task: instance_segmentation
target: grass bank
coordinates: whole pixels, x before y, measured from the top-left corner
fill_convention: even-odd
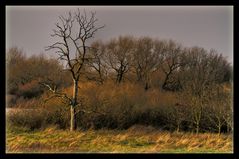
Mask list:
[[[232,152],[232,135],[228,135],[224,134],[220,135],[208,133],[203,134],[183,133],[173,133],[156,130],[152,127],[134,126],[127,130],[86,130],[88,131],[79,130],[75,132],[71,132],[66,130],[60,130],[53,128],[48,128],[44,130],[32,131],[28,131],[21,129],[7,129],[6,147],[8,152],[20,153],[35,152],[48,152],[52,153],[57,152],[93,152],[128,153],[148,152],[157,153],[199,153],[209,153]]]

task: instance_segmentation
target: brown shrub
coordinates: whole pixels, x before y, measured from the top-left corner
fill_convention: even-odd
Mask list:
[[[23,96],[25,98],[31,98],[36,97],[43,93],[43,89],[40,85],[38,80],[33,80],[28,83],[19,85],[18,96]]]

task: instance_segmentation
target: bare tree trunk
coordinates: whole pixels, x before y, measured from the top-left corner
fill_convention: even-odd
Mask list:
[[[120,69],[117,73],[116,83],[119,83],[117,84],[121,83],[123,77],[123,73]]]
[[[162,88],[166,90],[168,88],[166,86],[169,79],[169,74],[166,74],[166,76],[163,83]]]
[[[150,87],[150,81],[148,73],[146,73],[145,82],[145,91],[147,91]]]
[[[221,130],[222,124],[219,118],[218,129],[218,134],[220,135],[221,134]]]
[[[121,83],[123,75],[122,72],[119,77],[119,81],[117,82]]]
[[[197,123],[196,128],[196,134],[200,133],[199,132],[199,123]]]
[[[76,120],[75,107],[73,106],[72,105],[70,110],[71,114],[71,121],[70,125],[71,123],[70,127],[70,131],[75,131],[76,129]]]
[[[78,87],[78,80],[74,80],[76,79],[72,80],[74,81],[73,94],[73,99],[71,107],[71,120],[70,131],[72,131],[76,130],[76,119],[75,106],[79,103],[77,103]]]
[[[78,79],[74,80],[72,81],[74,81],[73,92],[73,101],[72,105],[75,106],[78,104],[77,102],[78,88]]]
[[[218,131],[219,136],[221,133],[221,126],[219,126]]]

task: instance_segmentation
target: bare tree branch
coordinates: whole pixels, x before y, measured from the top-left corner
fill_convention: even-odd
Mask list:
[[[49,100],[56,97],[61,98],[68,101],[68,104],[71,104],[72,103],[72,99],[69,97],[64,93],[59,92],[57,91],[57,87],[55,86],[49,86],[51,85],[44,82],[40,82],[40,84],[48,88],[48,90],[54,94],[54,95],[47,99],[48,100]]]

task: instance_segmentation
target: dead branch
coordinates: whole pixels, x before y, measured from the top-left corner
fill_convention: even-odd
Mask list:
[[[47,101],[53,98],[60,98],[69,102],[66,103],[70,105],[72,103],[72,99],[69,97],[64,93],[59,92],[57,91],[57,87],[55,86],[51,87],[53,86],[49,86],[51,85],[44,82],[40,82],[40,84],[48,88],[49,91],[53,93],[54,94],[45,100],[46,101]]]

